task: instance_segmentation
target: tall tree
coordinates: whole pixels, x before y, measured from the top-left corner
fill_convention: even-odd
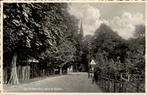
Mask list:
[[[7,62],[9,65],[11,61],[11,75],[9,81],[12,84],[18,84],[19,82],[17,76],[16,64],[18,60],[23,61],[21,60],[26,60],[30,57],[40,58],[40,54],[42,54],[42,52],[46,52],[47,50],[52,53],[56,52],[58,50],[57,46],[58,47],[63,46],[60,44],[63,44],[65,48],[72,43],[74,45],[76,45],[76,31],[78,30],[77,21],[77,20],[68,13],[67,8],[67,4],[59,3],[11,3],[7,4],[4,4],[4,37],[3,35],[4,43],[4,64],[5,66]],[[7,60],[7,56],[9,56],[10,60],[8,62]],[[65,39],[65,43],[61,42]],[[65,45],[66,42],[69,45]],[[71,52],[75,52],[73,51],[71,50]],[[73,54],[75,53],[71,53],[71,55]],[[59,49],[60,50],[62,51],[62,49]],[[73,46],[69,47],[72,48],[72,47]],[[65,56],[65,54],[62,55]]]
[[[130,62],[130,66],[129,64],[128,69],[135,71],[134,73],[137,71],[143,74],[145,71],[145,26],[143,25],[137,25],[136,27],[135,34],[135,38],[129,39],[128,42],[129,50],[127,54],[127,61]]]
[[[122,39],[118,34],[111,29],[112,28],[104,24],[102,24],[96,31],[94,36],[92,40],[92,50],[93,48],[92,54],[96,62],[98,67],[101,69],[102,69],[103,73],[108,74],[106,73],[110,73],[111,70],[113,75],[115,74],[122,70],[120,63],[124,63],[125,62],[125,58],[127,54],[128,53],[126,53],[128,49],[128,45],[126,41],[127,40]]]

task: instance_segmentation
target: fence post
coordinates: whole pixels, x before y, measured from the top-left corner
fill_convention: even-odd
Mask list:
[[[125,81],[121,80],[121,92],[124,92],[124,82]]]
[[[105,91],[107,91],[107,79],[105,79]]]
[[[138,80],[137,82],[136,89],[137,92],[139,92],[139,88],[140,84]]]
[[[116,92],[116,80],[114,80],[114,88],[113,86],[114,90],[113,92]]]
[[[110,89],[110,77],[108,80],[108,86],[107,90],[109,93]]]
[[[124,81],[120,80],[119,85],[119,92],[122,92],[122,88],[123,82]]]

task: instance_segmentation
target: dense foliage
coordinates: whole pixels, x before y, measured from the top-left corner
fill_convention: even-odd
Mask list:
[[[116,75],[120,76],[120,73],[126,73],[135,74],[139,73],[143,75],[144,75],[145,69],[145,57],[144,59],[145,53],[145,38],[144,34],[145,32],[145,28],[143,25],[137,26],[136,27],[135,34],[134,38],[131,38],[127,40],[123,39],[114,31],[108,26],[104,24],[102,24],[96,31],[94,37],[91,37],[94,39],[91,39],[92,43],[90,53],[91,51],[92,56],[96,61],[97,65],[96,66],[97,70],[98,68],[106,75],[112,75],[110,76]]]
[[[17,54],[17,65],[28,65],[27,63],[23,63],[30,59],[34,58],[38,60],[39,60],[39,62],[38,66],[41,66],[41,69],[52,68],[67,66],[71,65],[76,60],[78,49],[79,44],[77,40],[78,36],[79,27],[78,26],[78,20],[72,16],[68,13],[68,5],[63,3],[11,3],[7,3],[9,4],[4,4],[4,21],[3,19],[4,25],[4,32],[3,37],[4,43],[3,47],[4,51],[4,67],[11,67],[12,63],[11,62],[13,58],[14,54],[16,56]]]

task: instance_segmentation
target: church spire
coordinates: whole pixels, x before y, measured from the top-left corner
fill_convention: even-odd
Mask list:
[[[81,19],[80,26],[80,33],[79,33],[81,38],[83,38],[83,26],[82,21]]]

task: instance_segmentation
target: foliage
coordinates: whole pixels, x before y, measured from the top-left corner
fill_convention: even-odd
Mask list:
[[[93,57],[97,63],[96,68],[100,68],[105,75],[109,74],[108,73],[112,75],[116,75],[120,76],[119,74],[122,72],[137,73],[139,72],[143,74],[145,67],[145,61],[144,57],[145,53],[145,35],[144,37],[145,30],[143,25],[137,26],[136,25],[135,37],[128,40],[125,40],[121,38],[118,34],[109,27],[106,25],[102,24],[96,31],[94,37],[91,37],[94,39],[91,39],[92,43],[92,49],[93,49],[92,53]]]
[[[14,62],[18,65],[24,66],[25,65],[29,65],[27,61],[27,60],[35,58],[35,59],[40,61],[36,64],[30,63],[30,67],[34,68],[37,66],[38,69],[33,69],[33,74],[32,72],[31,76],[35,76],[37,75],[32,75],[36,73],[40,76],[40,75],[44,75],[43,72],[48,73],[50,71],[54,72],[54,68],[63,67],[67,68],[69,66],[76,62],[77,58],[79,58],[78,52],[79,52],[78,32],[79,28],[78,25],[78,21],[75,17],[71,16],[68,12],[68,5],[63,3],[5,3],[4,6],[4,17],[3,24],[4,28],[3,39],[4,43],[3,47],[4,51],[4,68],[8,66],[10,70],[8,71],[9,75],[12,70],[12,69],[11,65],[14,54],[16,54],[18,58],[17,57],[17,62]],[[11,75],[17,75],[16,73],[14,74],[11,73]],[[17,79],[16,77],[14,80]]]
[[[19,60],[24,60],[27,58],[31,57],[39,58],[38,54],[39,55],[44,52],[46,52],[46,49],[52,53],[57,52],[57,50],[60,52],[63,50],[61,49],[58,50],[58,48],[63,47],[67,48],[67,46],[71,46],[72,48],[71,44],[76,45],[76,31],[78,30],[77,21],[74,17],[70,16],[70,15],[67,10],[67,4],[63,4],[55,3],[57,4],[51,3],[45,3],[47,4],[39,3],[34,3],[36,4],[30,3],[25,3],[19,4],[15,3],[11,3],[9,4],[4,4],[4,38],[3,36],[4,42],[4,55],[8,56],[8,55],[12,53],[17,52],[19,56]],[[63,43],[63,39],[67,45]],[[65,55],[61,53],[61,56],[65,56]],[[74,53],[70,53],[72,57]],[[26,58],[22,58],[25,57],[27,57]],[[45,55],[48,56],[50,55]]]

